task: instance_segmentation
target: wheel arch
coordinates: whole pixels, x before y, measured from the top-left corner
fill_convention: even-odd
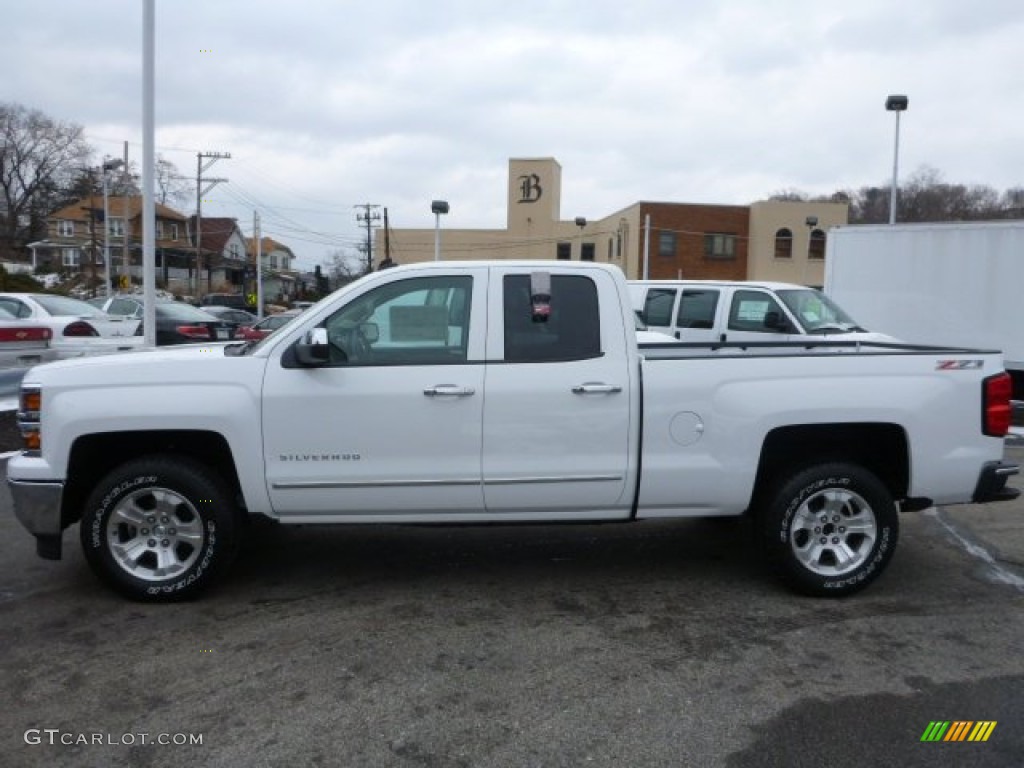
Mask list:
[[[66,485],[62,497],[61,511],[62,527],[66,528],[81,519],[85,502],[96,483],[113,469],[128,461],[153,455],[182,456],[208,466],[221,478],[236,498],[238,509],[244,509],[244,500],[233,454],[227,440],[218,432],[199,430],[155,430],[151,431],[121,431],[81,436],[74,441],[70,450]]]
[[[889,423],[820,423],[780,427],[769,432],[761,447],[751,506],[755,508],[776,485],[798,469],[816,464],[838,461],[856,464],[873,473],[886,487],[895,500],[906,499],[910,481],[910,459],[908,439],[905,431],[900,425]]]

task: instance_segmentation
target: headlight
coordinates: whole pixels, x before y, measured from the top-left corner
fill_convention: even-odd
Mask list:
[[[41,388],[37,385],[23,385],[20,391],[19,408],[17,415],[18,424],[24,443],[26,452],[30,455],[39,455],[41,451],[41,438],[40,427],[42,404],[42,397]]]

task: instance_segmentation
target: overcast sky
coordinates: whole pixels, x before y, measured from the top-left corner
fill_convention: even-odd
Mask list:
[[[307,268],[338,247],[350,249],[362,236],[353,206],[367,202],[387,205],[393,227],[433,227],[429,200],[442,197],[452,205],[444,227],[504,228],[508,158],[555,156],[563,166],[562,218],[600,218],[639,200],[745,204],[791,188],[814,194],[890,183],[895,119],[883,109],[888,93],[908,94],[911,106],[900,122],[900,178],[926,165],[938,169],[949,182],[989,184],[999,190],[1024,185],[1024,64],[1024,4],[1018,0],[774,0],[517,0],[288,0],[157,0],[156,29],[156,150],[194,178],[197,150],[231,152],[206,174],[231,180],[211,191],[203,215],[237,217],[247,235],[258,207],[267,233],[291,246]],[[99,154],[121,155],[125,139],[135,160],[141,160],[142,0],[16,0],[4,6],[2,36],[5,68],[0,97],[82,125]]]

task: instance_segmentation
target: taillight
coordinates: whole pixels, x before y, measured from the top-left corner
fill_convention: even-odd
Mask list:
[[[64,329],[63,335],[67,337],[95,337],[100,335],[93,326],[84,321],[76,321],[68,324]]]
[[[38,455],[41,450],[41,436],[40,429],[42,402],[41,389],[37,386],[26,385],[20,389],[19,408],[17,415],[18,424],[26,450],[30,455]]]
[[[208,339],[211,337],[210,330],[204,326],[181,325],[176,328],[178,333],[189,338],[202,339]]]
[[[37,341],[46,341],[50,340],[52,333],[50,329],[46,327],[28,327],[24,328],[6,328],[0,329],[0,342]]]
[[[1012,381],[1010,375],[1004,372],[987,378],[983,380],[982,419],[983,433],[988,436],[1003,437],[1008,433],[1011,422],[1011,405]]]

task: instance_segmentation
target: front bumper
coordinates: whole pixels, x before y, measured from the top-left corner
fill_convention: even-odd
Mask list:
[[[61,503],[64,483],[56,482],[24,482],[8,478],[8,483],[16,516],[22,524],[37,540],[37,554],[44,559],[61,559],[61,538],[62,532]]]
[[[1002,461],[993,461],[985,464],[982,469],[972,499],[973,503],[981,503],[1012,500],[1020,495],[1019,489],[1006,486],[1007,479],[1019,472],[1019,465]]]

